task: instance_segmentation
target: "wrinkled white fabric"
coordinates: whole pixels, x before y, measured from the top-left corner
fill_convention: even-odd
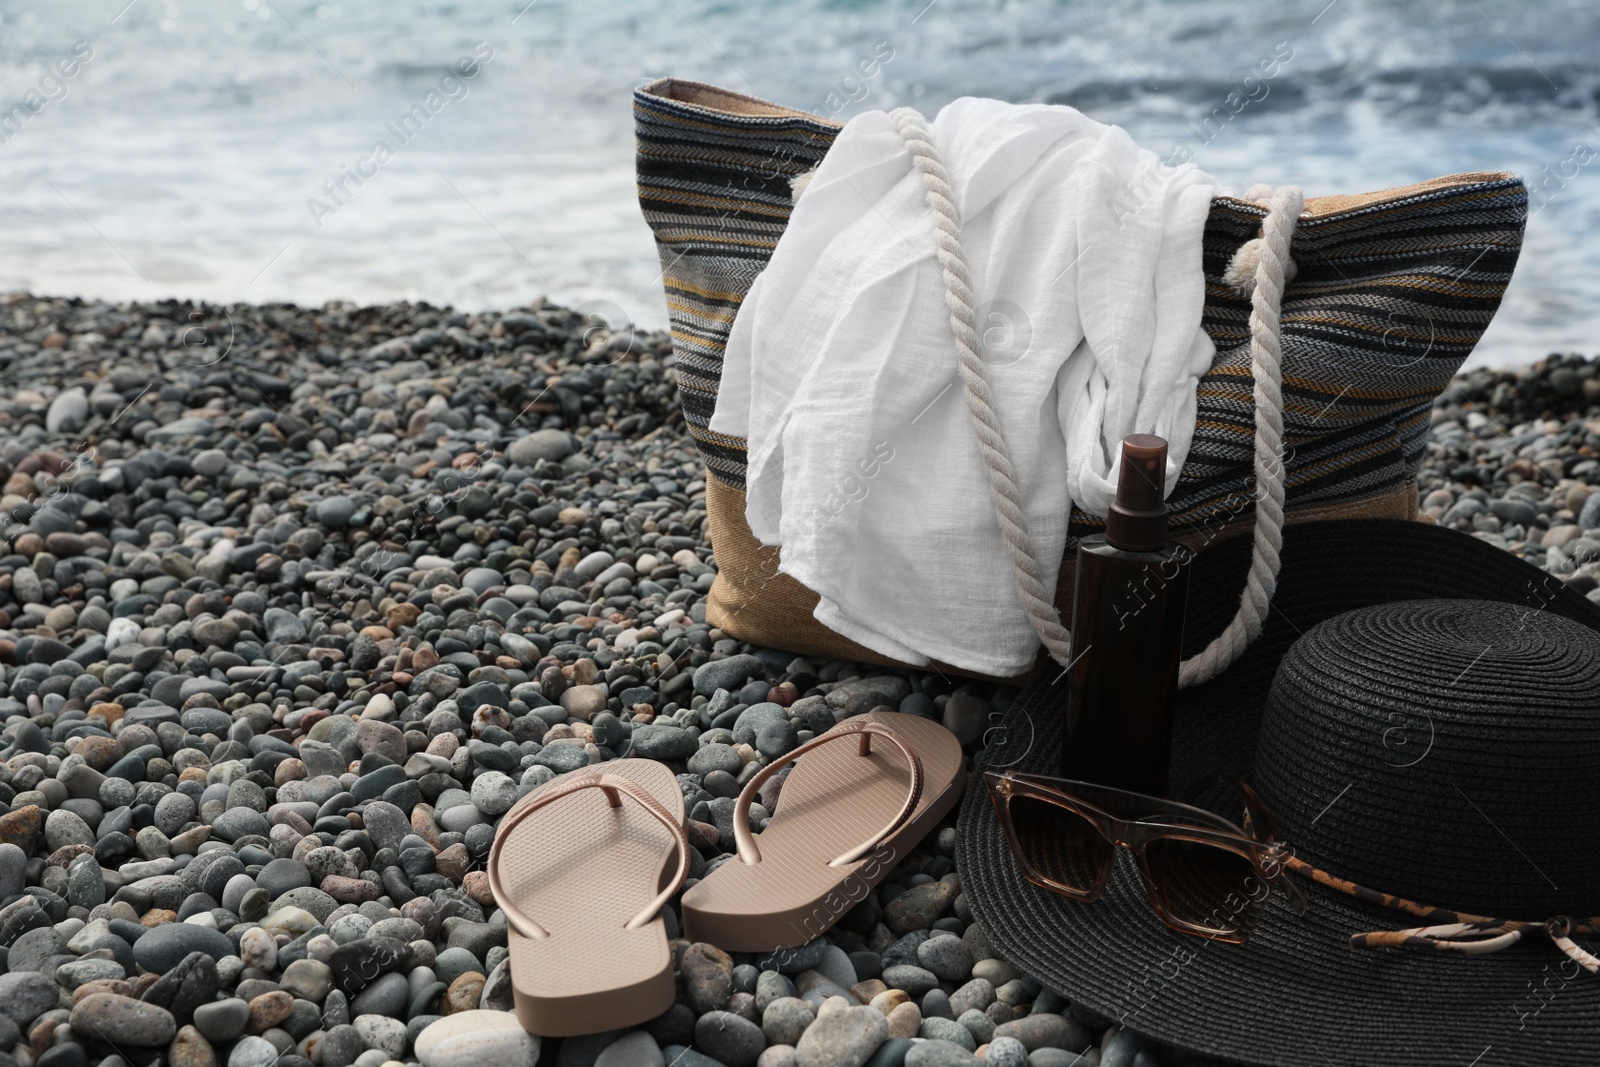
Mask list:
[[[788,227],[736,316],[725,355],[712,430],[749,439],[746,519],[759,541],[781,547],[781,568],[820,595],[816,619],[870,649],[919,666],[933,660],[985,674],[1014,675],[1032,666],[1039,643],[1018,598],[958,379],[956,349],[924,186],[890,116],[871,111],[847,123],[797,203]],[[1199,323],[1205,295],[1200,242],[1216,182],[1190,164],[1168,169],[1119,128],[1097,123],[1071,108],[963,98],[944,108],[930,126],[954,189],[985,349],[986,375],[1013,464],[1046,588],[1054,587],[1072,503],[1103,516],[1114,496],[1120,440],[1132,432],[1156,433],[1169,440],[1169,492],[1187,454],[1194,429],[1196,384],[1215,354]]]

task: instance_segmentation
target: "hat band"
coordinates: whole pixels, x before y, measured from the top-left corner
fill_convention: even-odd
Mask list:
[[[1571,940],[1574,935],[1590,937],[1600,934],[1600,918],[1575,919],[1562,915],[1542,921],[1509,920],[1421,904],[1403,897],[1375,890],[1336,876],[1292,855],[1285,860],[1288,867],[1324,886],[1361,901],[1429,920],[1434,924],[1396,931],[1376,931],[1353,934],[1349,940],[1352,947],[1416,947],[1474,955],[1496,952],[1518,942],[1528,931],[1541,931],[1577,965],[1591,974],[1600,974],[1600,959]]]

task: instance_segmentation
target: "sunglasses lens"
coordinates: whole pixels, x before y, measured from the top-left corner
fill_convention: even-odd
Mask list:
[[[1057,884],[1082,893],[1093,893],[1115,847],[1094,825],[1074,811],[1050,802],[1030,797],[1013,797],[1011,801],[1011,817],[1021,855],[1042,876]]]
[[[1248,858],[1229,849],[1188,840],[1169,838],[1151,841],[1145,849],[1145,866],[1166,906],[1169,920],[1228,939],[1242,940],[1253,927],[1270,891]]]

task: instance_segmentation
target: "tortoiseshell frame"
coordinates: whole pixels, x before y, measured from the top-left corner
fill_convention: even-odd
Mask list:
[[[1277,838],[1270,817],[1242,780],[1230,779],[1245,795],[1249,831],[1216,814],[1190,805],[1085,782],[1017,772],[985,772],[983,780],[1019,869],[1030,882],[1046,890],[1089,904],[1099,899],[1110,876],[1116,848],[1108,849],[1092,886],[1069,886],[1044,875],[1024,852],[1011,817],[1011,799],[1024,796],[1057,806],[1088,821],[1110,844],[1133,852],[1152,908],[1166,925],[1180,932],[1238,945],[1248,939],[1250,931],[1245,925],[1209,926],[1184,920],[1170,911],[1165,888],[1150,872],[1145,855],[1148,844],[1161,840],[1180,840],[1223,849],[1245,858],[1268,886],[1276,886],[1303,915],[1307,902],[1302,890],[1287,878],[1288,850]]]
[[[1424,904],[1340,878],[1301,859],[1279,837],[1271,816],[1246,782],[1236,776],[1218,775],[1196,783],[1191,798],[1220,781],[1237,789],[1246,805],[1242,829],[1205,809],[1088,783],[1031,774],[986,772],[985,783],[1018,866],[1031,883],[1074,900],[1092,902],[1099,897],[1109,876],[1116,849],[1109,849],[1092,888],[1070,887],[1044,876],[1025,855],[1011,818],[1009,801],[1016,796],[1030,796],[1075,813],[1095,827],[1109,842],[1134,852],[1153,909],[1169,928],[1234,944],[1247,940],[1249,928],[1225,931],[1184,922],[1171,914],[1159,885],[1149,872],[1143,851],[1150,842],[1165,838],[1187,839],[1226,848],[1248,857],[1268,885],[1278,886],[1303,915],[1307,898],[1287,876],[1291,870],[1345,896],[1431,922],[1432,926],[1353,933],[1348,940],[1354,948],[1413,947],[1473,954],[1497,951],[1517,942],[1526,932],[1541,931],[1583,970],[1600,975],[1600,959],[1574,941],[1573,937],[1600,937],[1600,917],[1557,916],[1543,921],[1509,920]],[[1132,821],[1112,814],[1107,805],[1128,812],[1151,812]],[[1171,824],[1173,818],[1196,821],[1206,825]]]

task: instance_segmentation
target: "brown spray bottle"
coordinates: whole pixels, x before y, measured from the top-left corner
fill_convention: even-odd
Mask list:
[[[1167,442],[1157,435],[1137,434],[1124,438],[1118,488],[1107,518],[1105,533],[1082,538],[1077,549],[1072,620],[1073,654],[1060,772],[1063,776],[1159,796],[1166,789],[1191,552],[1167,539],[1167,513],[1164,501]]]

